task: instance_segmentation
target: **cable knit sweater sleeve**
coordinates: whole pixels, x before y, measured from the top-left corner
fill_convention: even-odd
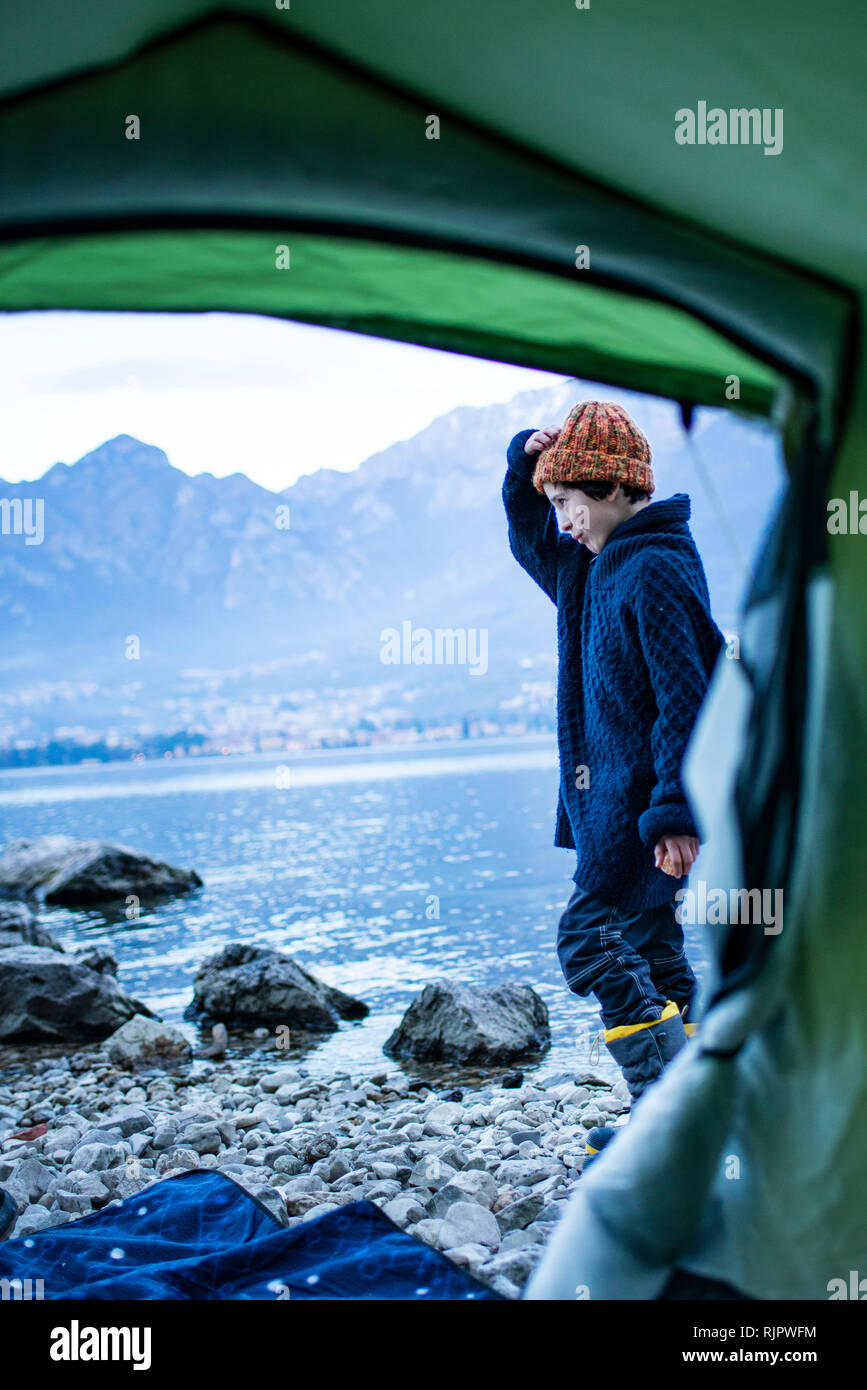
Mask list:
[[[502,496],[507,516],[510,548],[516,560],[539,585],[553,602],[557,602],[557,576],[560,536],[551,504],[531,483],[538,456],[524,453],[524,444],[534,431],[530,429],[518,433],[508,446],[507,455],[508,466],[502,489]]]
[[[637,566],[633,591],[633,607],[641,650],[649,672],[657,709],[651,733],[651,747],[656,780],[648,808],[638,818],[640,840],[651,849],[665,835],[699,836],[680,779],[681,763],[723,638],[696,591],[694,576],[687,575],[678,556],[648,556]]]

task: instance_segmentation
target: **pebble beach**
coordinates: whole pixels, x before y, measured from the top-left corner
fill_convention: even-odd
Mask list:
[[[217,1168],[258,1198],[283,1226],[292,1226],[360,1199],[375,1203],[399,1226],[506,1297],[518,1299],[582,1174],[586,1131],[596,1125],[625,1123],[630,1106],[624,1082],[581,1067],[530,1078],[504,1069],[483,1073],[424,1067],[314,1076],[275,1047],[273,1039],[241,1055],[131,1072],[112,1064],[103,1045],[49,1046],[6,1045],[0,1075],[0,1184],[15,1197],[19,1215],[10,1237],[25,1237],[142,1193],[152,1185],[190,1168]]]

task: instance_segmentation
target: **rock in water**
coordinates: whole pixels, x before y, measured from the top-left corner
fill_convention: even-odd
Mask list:
[[[209,1058],[220,1059],[224,1057],[228,1046],[228,1032],[224,1023],[216,1023],[212,1029],[212,1040],[210,1044],[199,1051],[196,1055],[202,1058]]]
[[[97,1040],[105,1038],[138,1013],[152,1015],[145,1005],[127,995],[119,985],[107,963],[105,950],[95,950],[90,954],[99,968],[92,968],[85,953],[84,959],[43,947],[21,945],[8,947],[0,953],[0,1039],[28,1041],[65,1040]]]
[[[384,1051],[388,1056],[425,1060],[453,1061],[471,1065],[497,1065],[549,1049],[551,1042],[547,1008],[543,1001],[530,986],[505,983],[485,988],[439,980],[427,985],[409,1007],[399,1025],[384,1044]]]
[[[114,1065],[130,1071],[148,1067],[172,1068],[190,1060],[192,1056],[192,1045],[180,1030],[150,1018],[137,1015],[123,1024],[107,1041],[106,1049],[109,1059]]]
[[[75,963],[82,964],[98,973],[105,973],[117,977],[118,966],[113,947],[107,943],[99,943],[94,945],[79,947],[74,950],[72,957]]]
[[[62,835],[47,835],[35,840],[19,839],[8,843],[0,856],[0,891],[10,895],[34,897],[43,901],[71,906],[122,899],[130,895],[145,899],[183,892],[201,886],[202,880],[193,870],[178,868],[139,853],[127,847],[96,840],[81,840]]]
[[[40,926],[33,912],[25,903],[0,899],[0,949],[14,945],[29,944],[59,951],[64,949],[48,930]]]
[[[195,978],[193,1003],[185,1012],[185,1017],[208,1017],[231,1025],[285,1025],[312,1032],[337,1030],[340,1019],[360,1019],[369,1013],[367,1004],[319,981],[290,957],[271,949],[234,941],[204,962]]]

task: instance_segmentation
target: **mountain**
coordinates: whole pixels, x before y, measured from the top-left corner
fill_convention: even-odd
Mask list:
[[[44,540],[31,546],[10,530],[8,505],[0,538],[0,681],[7,701],[39,682],[90,682],[107,718],[120,683],[139,685],[134,707],[144,715],[183,683],[182,670],[232,671],[240,689],[255,665],[259,678],[278,690],[289,669],[300,671],[306,688],[418,679],[419,667],[382,666],[380,633],[386,628],[485,628],[489,634],[487,683],[450,668],[435,677],[477,703],[493,689],[507,691],[535,664],[552,676],[554,608],[511,559],[500,495],[507,442],[518,429],[560,422],[576,399],[611,396],[611,389],[567,381],[488,407],[459,407],[366,461],[352,474],[320,468],[277,495],[238,473],[219,479],[206,472],[192,478],[172,466],[162,449],[121,434],[72,464],[56,462],[37,483],[0,483],[0,499],[44,499]],[[704,465],[700,473],[687,445],[676,405],[620,390],[616,396],[651,440],[658,498],[686,490],[693,501],[693,531],[706,565],[717,622],[733,626],[744,586],[736,549],[753,556],[784,478],[776,438],[770,429],[720,411],[698,411],[693,436]],[[128,660],[128,637],[139,638],[140,657]]]

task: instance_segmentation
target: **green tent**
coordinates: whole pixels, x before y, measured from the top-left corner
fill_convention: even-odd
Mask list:
[[[773,418],[783,430],[790,483],[743,615],[741,660],[721,662],[689,754],[688,783],[709,837],[705,872],[714,884],[785,891],[784,929],[774,936],[758,925],[710,928],[718,966],[699,1040],[678,1058],[582,1182],[528,1290],[529,1298],[654,1297],[675,1267],[727,1281],[754,1297],[826,1298],[828,1281],[867,1268],[867,1214],[859,1192],[867,1113],[861,1102],[867,1078],[865,779],[867,592],[857,490],[866,484],[867,395],[862,352],[863,77],[854,3],[825,8],[799,0],[733,0],[725,7],[568,0],[444,0],[424,8],[386,0],[212,4],[209,0],[89,0],[86,6],[5,0],[0,26],[0,310],[75,309],[254,312],[325,324],[610,382],[671,397],[685,408],[709,403]],[[828,532],[829,499],[845,498],[849,527]],[[695,144],[676,139],[682,111],[695,113]]]

